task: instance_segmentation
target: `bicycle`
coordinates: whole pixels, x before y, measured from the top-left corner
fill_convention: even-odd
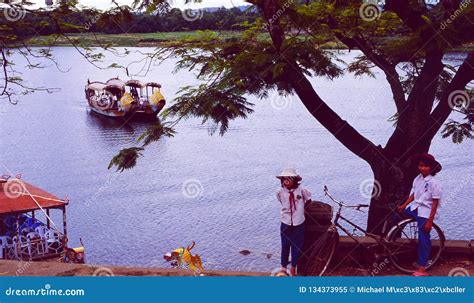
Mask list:
[[[413,218],[403,219],[397,223],[386,233],[382,232],[382,236],[371,233],[344,217],[342,214],[342,208],[349,208],[363,212],[360,208],[368,208],[370,205],[364,204],[349,205],[341,201],[336,200],[329,192],[327,186],[324,186],[325,195],[338,205],[338,210],[332,223],[328,229],[314,245],[311,249],[309,260],[309,265],[306,271],[306,275],[313,276],[322,276],[326,271],[334,256],[339,240],[338,228],[346,234],[360,245],[370,250],[375,247],[380,254],[375,253],[375,258],[383,257],[387,257],[394,266],[403,273],[412,274],[417,268],[417,264],[415,261],[417,257],[418,232],[417,221]],[[431,232],[432,248],[429,261],[426,267],[427,269],[433,266],[438,260],[444,247],[445,237],[443,232],[439,226],[433,223]],[[376,244],[368,245],[363,244],[360,240],[339,223],[340,220],[344,221],[366,236],[375,240]],[[387,226],[387,219],[383,229]]]

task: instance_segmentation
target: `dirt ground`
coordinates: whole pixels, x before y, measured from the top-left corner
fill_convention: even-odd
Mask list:
[[[193,271],[181,269],[124,267],[81,264],[69,264],[54,262],[0,261],[0,276],[192,276],[197,275]],[[388,266],[379,270],[375,265],[364,268],[347,265],[339,266],[336,268],[329,268],[325,275],[328,276],[399,276],[404,275],[394,268]],[[430,275],[437,276],[460,275],[474,275],[474,262],[467,260],[455,260],[451,259],[437,265],[429,271]],[[209,270],[203,273],[207,276],[270,276],[271,272],[254,272],[220,271]]]
[[[407,274],[402,273],[395,268],[390,266],[380,269],[375,265],[365,267],[365,268],[349,266],[341,266],[337,268],[329,268],[325,275],[330,276],[403,276]],[[447,261],[442,261],[429,270],[428,273],[432,276],[467,275],[474,276],[474,262],[463,259],[451,259]]]

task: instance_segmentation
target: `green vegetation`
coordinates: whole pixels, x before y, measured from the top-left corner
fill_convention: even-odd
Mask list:
[[[95,33],[84,33],[61,35],[39,36],[26,41],[26,44],[33,46],[41,46],[50,45],[53,39],[55,46],[73,46],[71,40],[79,42],[81,46],[88,47],[97,47],[105,45],[111,45],[119,47],[144,46],[168,46],[177,42],[194,41],[210,32],[215,34],[216,41],[224,42],[241,37],[244,31],[221,31],[217,32],[207,31],[187,31],[183,32],[168,32],[146,33],[109,34]],[[325,43],[323,47],[329,49],[347,49],[345,45],[337,41]],[[262,33],[258,39],[271,39],[268,34]]]
[[[77,40],[84,46],[100,46],[106,44],[112,44],[115,46],[141,46],[167,44],[167,43],[172,42],[183,41],[189,39],[195,39],[202,35],[202,31],[188,31],[186,32],[174,32],[152,33],[138,33],[116,34],[89,33],[67,34],[70,39]],[[60,46],[71,46],[72,44],[70,40],[63,36],[43,36],[35,37],[27,41],[27,45],[36,46],[49,45],[51,39],[56,39],[55,45]],[[237,38],[241,33],[233,31],[226,31],[222,32],[219,32],[219,39]]]

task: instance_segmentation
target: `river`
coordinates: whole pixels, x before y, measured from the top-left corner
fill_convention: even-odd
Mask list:
[[[275,176],[284,166],[295,166],[303,177],[303,185],[313,193],[313,199],[325,201],[322,185],[328,185],[335,196],[349,202],[368,203],[372,174],[369,166],[346,149],[310,115],[295,96],[281,97],[272,92],[267,100],[248,99],[256,103],[255,112],[247,119],[232,122],[229,132],[223,136],[208,134],[208,127],[193,119],[178,124],[176,137],[163,139],[147,148],[137,167],[123,173],[107,170],[108,162],[120,149],[133,146],[147,125],[136,122],[122,123],[95,116],[88,111],[84,95],[84,86],[87,80],[105,81],[111,77],[127,78],[120,70],[99,70],[84,61],[73,48],[54,48],[54,53],[61,65],[62,72],[52,66],[36,71],[24,70],[23,77],[30,86],[59,87],[60,91],[53,94],[40,92],[22,97],[18,105],[3,103],[0,109],[0,119],[2,127],[0,157],[4,172],[22,173],[24,179],[62,197],[69,197],[68,220],[70,242],[76,246],[82,238],[86,247],[88,263],[123,265],[168,267],[161,256],[175,248],[197,242],[193,252],[200,255],[207,269],[270,271],[279,265],[279,204],[274,197],[279,183]],[[395,111],[389,87],[381,71],[375,70],[376,78],[344,76],[335,80],[311,79],[320,95],[337,112],[374,143],[384,145],[394,128],[388,119]],[[443,171],[438,176],[447,199],[440,211],[439,225],[443,228],[448,239],[474,239],[474,223],[472,219],[473,141],[457,145],[437,134],[430,150],[443,165]],[[167,100],[172,100],[181,86],[197,83],[193,74],[186,72],[172,73],[176,61],[168,60],[139,80],[160,82]],[[132,48],[132,53],[126,58],[107,57],[107,60],[124,64],[140,57]],[[367,214],[348,210],[345,214],[357,222],[365,224]],[[347,60],[359,53],[340,53],[341,58]],[[244,249],[251,251],[249,255],[239,254]]]

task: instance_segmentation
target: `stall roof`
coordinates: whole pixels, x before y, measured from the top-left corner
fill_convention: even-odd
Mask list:
[[[67,201],[61,199],[37,187],[23,181],[15,180],[7,183],[3,182],[0,185],[0,215],[15,213],[23,213],[39,209],[39,207],[30,195],[31,194],[41,207],[45,209],[50,208],[60,207],[67,205]],[[12,188],[21,189],[9,194],[8,194],[8,188]]]

